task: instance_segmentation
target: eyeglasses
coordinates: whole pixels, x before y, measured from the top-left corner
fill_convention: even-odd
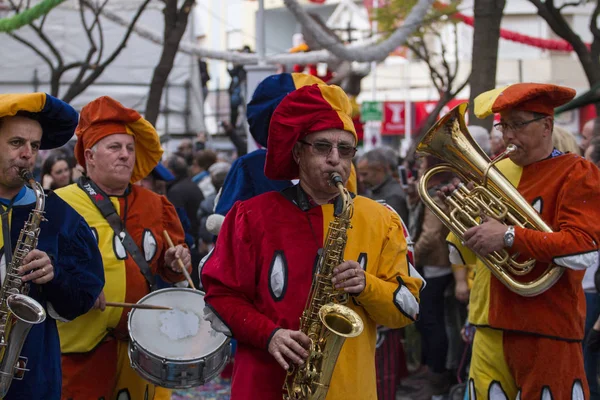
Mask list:
[[[510,130],[514,132],[518,131],[522,129],[526,126],[531,123],[549,117],[545,115],[541,116],[526,121],[509,123],[505,122],[501,122],[493,125],[498,131],[503,133]]]
[[[329,142],[321,141],[310,143],[303,140],[299,140],[299,142],[306,145],[311,146],[316,154],[322,156],[329,156],[333,148],[337,148],[340,158],[353,158],[357,151],[357,148],[347,144],[339,144],[336,146]]]

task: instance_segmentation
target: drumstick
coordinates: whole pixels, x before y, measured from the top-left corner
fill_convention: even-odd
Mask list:
[[[196,289],[193,283],[190,275],[183,263],[179,257],[177,257],[177,260],[182,272],[187,280],[189,284],[192,289]],[[170,248],[171,248],[175,247],[167,231],[165,230],[164,229],[163,234]]]
[[[115,302],[106,302],[106,306],[113,307],[133,308],[153,310],[172,310],[172,307],[162,306],[158,305],[142,304],[131,303]]]

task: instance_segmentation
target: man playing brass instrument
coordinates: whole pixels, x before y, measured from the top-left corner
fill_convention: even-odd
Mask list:
[[[533,270],[518,282],[526,282],[541,275],[550,263],[566,268],[562,276],[547,291],[532,297],[522,297],[507,288],[477,259],[475,280],[470,299],[469,322],[477,327],[474,342],[468,389],[471,399],[589,399],[588,387],[583,367],[582,342],[584,334],[585,304],[582,281],[586,269],[598,263],[600,236],[598,200],[600,196],[600,171],[590,163],[577,155],[561,152],[552,147],[553,110],[573,98],[576,92],[569,88],[546,84],[522,83],[483,93],[475,99],[475,114],[481,118],[497,112],[502,117],[496,128],[502,132],[506,146],[515,145],[517,150],[495,165],[551,228],[553,233],[505,225],[484,215],[481,225],[468,229],[464,236],[464,246],[454,234],[449,235],[452,262],[457,265],[473,262],[473,252],[482,256],[504,249],[536,260]]]
[[[201,277],[213,327],[234,337],[238,343],[232,383],[231,399],[248,399],[281,400],[286,371],[293,365],[302,365],[308,355],[309,339],[299,328],[299,319],[306,305],[315,266],[336,207],[342,199],[337,188],[330,183],[332,173],[339,173],[344,183],[348,179],[357,138],[350,116],[351,106],[345,94],[339,87],[319,84],[299,88],[286,96],[276,109],[270,121],[265,171],[269,179],[291,180],[299,178],[299,184],[278,192],[269,192],[235,204],[226,216],[214,250],[203,267]],[[327,398],[337,400],[377,398],[374,357],[377,324],[396,328],[412,323],[419,311],[419,292],[424,283],[416,271],[407,265],[407,246],[399,216],[379,203],[355,195],[353,216],[348,230],[343,262],[333,269],[331,284],[351,296],[346,305],[359,315],[365,325],[362,334],[346,340],[335,364]],[[324,359],[323,365],[333,361]]]
[[[53,192],[48,192],[45,199],[44,220],[40,223],[37,247],[26,254],[15,274],[22,275],[22,282],[30,284],[28,295],[42,305],[47,315],[43,322],[33,325],[19,354],[28,359],[23,380],[13,379],[5,399],[38,399],[59,400],[61,393],[61,377],[60,346],[56,320],[71,320],[86,312],[93,306],[101,291],[104,283],[101,257],[92,232],[83,218]],[[19,243],[19,237],[36,204],[36,194],[31,187],[26,186],[21,175],[22,170],[33,170],[39,149],[50,149],[62,146],[72,137],[78,120],[78,114],[71,106],[58,99],[44,93],[25,94],[0,94],[0,207],[2,226],[0,233],[0,278],[4,286],[10,279],[6,274],[12,260],[22,255],[13,252],[13,248]],[[8,349],[17,338],[9,335],[6,339]],[[13,374],[10,362],[2,373]]]

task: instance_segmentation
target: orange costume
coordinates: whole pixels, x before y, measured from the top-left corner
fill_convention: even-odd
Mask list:
[[[127,352],[129,334],[127,328],[128,309],[107,307],[104,313],[96,309],[68,323],[58,325],[61,342],[63,374],[63,399],[83,400],[110,399],[141,399],[154,397],[154,386],[141,378],[131,369]],[[168,269],[164,260],[168,246],[163,237],[163,230],[168,231],[175,245],[184,243],[184,232],[174,207],[165,198],[137,185],[130,185],[123,196],[109,196],[125,228],[140,249],[153,274],[158,274],[169,282],[181,281],[184,276]],[[59,195],[84,217],[96,236],[102,256],[106,281],[104,292],[107,301],[135,303],[150,292],[148,283],[133,259],[126,251],[120,240],[89,196],[80,186],[74,184],[56,191]],[[139,180],[149,173],[159,161],[162,153],[156,132],[153,127],[136,112],[125,108],[111,98],[103,97],[92,102],[83,108],[77,132],[78,138],[76,154],[79,163],[84,166],[83,150],[90,148],[102,138],[117,133],[129,133],[135,137],[136,157],[131,183]]]
[[[600,240],[600,210],[596,204],[600,194],[600,170],[579,156],[562,153],[555,149],[548,158],[520,167],[508,159],[498,162],[497,167],[552,229],[551,233],[515,227],[514,242],[509,252],[538,260],[533,270],[523,281],[528,281],[537,277],[552,263],[565,268],[563,275],[550,289],[534,297],[523,297],[509,290],[478,260],[470,301],[469,320],[476,328],[469,382],[470,399],[583,399],[589,396],[583,365],[581,342],[584,335],[585,299],[581,284],[585,269],[598,263],[598,244]],[[478,116],[483,116],[486,100],[494,112],[510,109],[536,112],[551,116],[553,107],[573,97],[575,91],[551,85],[518,84],[483,94],[476,99],[475,111]],[[472,264],[475,255],[460,243],[452,233],[449,238],[453,264]]]

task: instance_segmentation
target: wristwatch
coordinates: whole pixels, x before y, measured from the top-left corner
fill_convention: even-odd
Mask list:
[[[515,234],[514,226],[509,226],[504,234],[504,244],[506,248],[511,248],[514,242]]]

